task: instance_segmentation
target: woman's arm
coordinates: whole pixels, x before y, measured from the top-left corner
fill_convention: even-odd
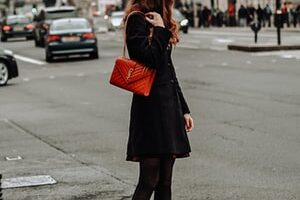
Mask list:
[[[127,47],[130,58],[138,61],[144,63],[147,67],[154,68],[158,68],[161,64],[162,55],[166,48],[169,42],[171,36],[171,32],[166,28],[157,26],[153,27],[153,34],[150,44],[149,39],[147,28],[147,22],[144,15],[138,14],[134,14],[129,17],[127,24],[126,33],[126,37]]]
[[[178,82],[177,87],[177,89],[179,97],[179,98],[181,105],[183,113],[184,114],[190,114],[190,110],[186,101],[184,97],[183,93],[179,84]]]

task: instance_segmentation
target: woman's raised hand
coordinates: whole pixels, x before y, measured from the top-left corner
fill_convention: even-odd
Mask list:
[[[149,12],[145,14],[146,18],[146,20],[154,26],[163,27],[163,28],[165,27],[164,24],[163,20],[160,14],[159,14],[155,12]]]

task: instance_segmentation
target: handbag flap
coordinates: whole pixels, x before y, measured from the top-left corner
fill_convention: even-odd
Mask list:
[[[116,61],[115,65],[122,77],[127,83],[131,83],[152,75],[154,69],[151,69],[142,64],[139,63],[133,60],[124,57],[120,57],[116,59]]]

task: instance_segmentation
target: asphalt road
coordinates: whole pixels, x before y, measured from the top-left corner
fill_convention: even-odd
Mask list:
[[[196,127],[189,135],[192,147],[191,158],[177,160],[174,173],[173,200],[300,200],[300,194],[300,77],[300,51],[294,51],[263,53],[245,53],[226,50],[226,45],[233,42],[252,42],[252,34],[246,30],[222,29],[211,30],[191,30],[188,35],[183,35],[181,42],[173,51],[174,62],[181,85],[192,112]],[[108,81],[115,57],[121,54],[121,33],[116,33],[98,34],[100,59],[94,60],[83,58],[60,59],[53,63],[46,63],[44,57],[44,49],[34,47],[33,41],[15,40],[0,44],[2,48],[13,50],[18,60],[20,77],[11,81],[7,87],[0,88],[0,172],[6,177],[43,174],[49,174],[59,181],[57,185],[17,189],[4,190],[4,195],[9,199],[129,199],[137,179],[138,164],[124,161],[128,132],[128,124],[131,94],[109,85]],[[287,32],[283,34],[285,43],[300,42],[298,32]],[[276,41],[275,33],[269,31],[261,33],[260,41],[268,43]],[[3,157],[21,155],[24,160],[14,161],[6,161]]]

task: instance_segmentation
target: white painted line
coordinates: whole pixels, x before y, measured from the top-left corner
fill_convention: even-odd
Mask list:
[[[225,62],[220,65],[224,66],[228,66],[228,63]]]
[[[86,75],[83,73],[79,73],[75,75],[78,77],[82,77]]]
[[[57,77],[53,76],[49,76],[49,79],[55,79]]]
[[[177,47],[189,49],[199,49],[199,47],[194,45],[186,44],[181,44],[177,45]]]
[[[22,157],[21,156],[11,157],[7,157],[9,156],[5,157],[5,158],[7,161],[11,161],[22,160]]]
[[[26,62],[38,65],[44,65],[48,63],[38,60],[23,56],[17,54],[13,55],[15,56],[15,58],[23,61]]]
[[[217,38],[212,41],[214,41],[218,43],[225,43],[226,44],[234,42],[235,41],[231,39]]]
[[[90,105],[92,103],[88,102],[82,102],[83,105]]]
[[[295,57],[293,55],[285,54],[280,56],[283,58],[285,58],[289,59]]]
[[[30,81],[30,79],[28,78],[23,78],[23,81],[26,82]]]

